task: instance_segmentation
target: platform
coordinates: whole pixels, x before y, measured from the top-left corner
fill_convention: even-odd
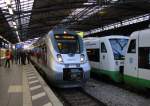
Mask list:
[[[62,106],[62,104],[59,100],[54,94],[50,88],[44,81],[40,75],[38,73],[34,67],[30,64],[25,65],[15,64],[11,65],[11,67],[10,68],[6,68],[3,66],[0,67],[0,106]]]

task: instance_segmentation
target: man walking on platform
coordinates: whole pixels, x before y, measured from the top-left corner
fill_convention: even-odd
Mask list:
[[[6,57],[5,67],[7,67],[7,65],[10,69],[10,65],[11,53],[9,50],[7,50],[5,55]]]

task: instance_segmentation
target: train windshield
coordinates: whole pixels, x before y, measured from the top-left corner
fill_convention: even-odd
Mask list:
[[[127,48],[128,39],[122,38],[115,38],[113,39],[109,39],[113,52],[115,61],[116,60],[124,60],[125,55]]]
[[[73,54],[76,53],[80,53],[80,45],[78,36],[72,35],[67,35],[69,34],[65,35],[55,35],[55,38],[57,42],[57,46],[59,50],[60,53],[64,54],[73,53]]]

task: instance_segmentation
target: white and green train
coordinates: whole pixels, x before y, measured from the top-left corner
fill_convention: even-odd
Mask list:
[[[85,38],[84,42],[85,42],[86,47],[88,55],[92,68],[92,72],[93,72],[97,74],[101,74],[109,76],[110,78],[116,82],[122,82],[122,81],[129,85],[139,88],[144,89],[150,89],[150,29],[144,29],[146,30],[137,31],[133,32],[128,41],[128,37],[118,36],[111,36],[95,38]]]
[[[85,38],[84,41],[87,51],[88,57],[90,61],[92,68],[92,72],[93,72],[100,75],[105,75],[109,77],[116,82],[122,82],[123,76],[124,62],[125,54],[127,49],[128,37],[117,35],[110,35],[112,36],[100,37],[95,37]]]
[[[149,88],[150,90],[150,29],[145,29],[147,30],[136,31],[131,34],[130,39],[128,43],[128,49],[125,57],[124,72],[124,79],[125,83],[132,85],[139,88]]]

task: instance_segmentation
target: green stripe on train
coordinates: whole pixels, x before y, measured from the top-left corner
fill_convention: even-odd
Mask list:
[[[106,75],[110,77],[113,81],[118,82],[122,82],[123,81],[131,86],[137,87],[142,89],[145,88],[150,88],[150,80],[148,80],[140,78],[130,76],[126,75],[122,76],[124,75],[122,75],[117,71],[112,71],[104,70],[93,68],[92,68],[91,72],[101,76],[104,75]]]
[[[123,81],[123,77],[121,73],[118,71],[116,71],[104,70],[100,69],[92,68],[91,72],[97,74],[101,76],[101,75],[105,75],[112,79],[113,81],[118,82],[122,82]]]
[[[148,80],[140,78],[130,76],[126,75],[124,75],[124,79],[125,83],[126,83],[135,87],[142,88],[140,89],[145,88],[150,88],[150,80]]]

